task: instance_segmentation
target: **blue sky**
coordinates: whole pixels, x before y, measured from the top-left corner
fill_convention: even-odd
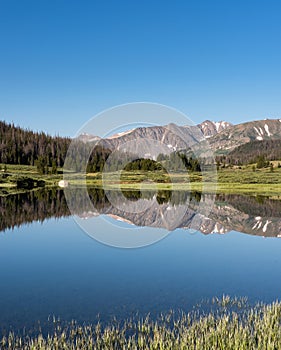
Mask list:
[[[16,0],[0,0],[0,118],[36,130],[43,130],[53,134],[73,136],[79,128],[93,116],[105,109],[128,102],[143,101],[162,103],[179,109],[195,122],[200,122],[205,119],[226,120],[236,123],[256,119],[281,116],[281,1],[197,1],[130,1]]]

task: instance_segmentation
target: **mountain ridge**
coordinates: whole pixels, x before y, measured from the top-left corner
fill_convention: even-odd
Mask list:
[[[208,140],[210,147],[213,151],[220,152],[220,150],[224,153],[229,153],[237,147],[252,141],[275,140],[279,140],[281,135],[281,119],[266,119],[260,120],[252,121],[234,125],[226,129],[215,135]]]
[[[281,133],[281,119],[265,119],[263,120],[258,120],[237,124],[233,124],[226,121],[215,122],[215,121],[206,120],[197,125],[193,125],[179,126],[173,123],[163,126],[140,127],[117,134],[111,136],[103,139],[100,138],[96,140],[100,145],[109,149],[117,149],[123,145],[131,141],[137,144],[136,140],[153,140],[159,143],[165,144],[172,151],[176,151],[191,148],[203,141],[207,141],[207,146],[215,155],[220,154],[228,154],[236,148],[252,141],[279,140]],[[88,141],[91,142],[95,136],[89,135]]]

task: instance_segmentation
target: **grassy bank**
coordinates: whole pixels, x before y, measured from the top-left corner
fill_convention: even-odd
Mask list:
[[[62,169],[59,169],[59,174],[53,175],[43,175],[39,174],[35,166],[17,165],[6,165],[0,164],[1,171],[0,172],[0,195],[14,194],[23,192],[34,188],[45,187],[57,187],[59,182],[63,177]]]
[[[134,190],[166,190],[170,189],[177,190],[186,190],[203,191],[209,193],[231,193],[273,196],[278,197],[281,193],[281,169],[276,166],[272,173],[269,168],[260,169],[253,171],[251,166],[245,166],[241,168],[237,167],[230,169],[219,169],[215,178],[213,174],[207,174],[203,176],[201,173],[172,173],[168,174],[161,171],[154,172],[146,171],[135,171],[133,172],[123,171],[121,175],[115,172],[108,174],[95,173],[87,174],[86,181],[87,185],[93,187],[100,187],[114,189],[118,188]],[[59,174],[55,175],[42,175],[38,174],[36,167],[26,166],[8,165],[4,172],[2,169],[0,176],[0,194],[15,193],[25,190],[18,185],[18,179],[23,178],[31,179],[37,182],[43,181],[45,187],[57,187],[59,182],[63,177],[62,169],[59,169]],[[81,186],[84,182],[84,177],[79,174],[74,173],[69,175],[69,183],[73,186]]]
[[[241,168],[223,169],[218,170],[217,174],[205,174],[203,177],[201,173],[175,173],[167,174],[159,172],[155,173],[151,172],[122,172],[122,174],[112,173],[106,176],[104,182],[101,174],[88,174],[87,179],[87,185],[104,187],[112,189],[120,187],[123,189],[134,190],[151,190],[155,189],[162,190],[184,190],[203,191],[209,193],[232,193],[257,195],[274,196],[276,197],[281,196],[281,168],[276,167],[272,173],[268,168],[253,171],[251,166]],[[78,185],[82,181],[74,177],[72,181],[72,185]]]
[[[267,305],[258,305],[239,312],[239,304],[233,303],[227,296],[221,300],[219,310],[203,314],[196,311],[187,314],[181,313],[177,315],[170,313],[160,318],[156,321],[149,318],[130,320],[119,324],[116,320],[104,327],[100,324],[79,326],[74,322],[62,328],[60,324],[47,336],[40,335],[33,337],[18,337],[11,333],[1,341],[1,350],[24,349],[28,350],[35,349],[98,349],[102,350],[121,349],[128,350],[132,349],[187,350],[221,349],[226,350],[281,349],[281,303],[277,302]],[[227,305],[236,306],[235,311]]]

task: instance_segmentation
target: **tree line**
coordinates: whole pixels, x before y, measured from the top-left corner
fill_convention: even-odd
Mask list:
[[[259,168],[270,166],[270,161],[275,160],[281,160],[281,140],[266,140],[260,141],[256,140],[247,143],[236,148],[227,155],[221,155],[216,157],[216,161],[223,165],[244,165],[248,164],[257,163]]]
[[[53,137],[43,132],[35,132],[23,129],[11,123],[0,121],[0,163],[8,164],[29,165],[35,165],[39,161],[41,171],[44,172],[47,166],[52,167],[59,167],[63,166],[66,153],[71,141],[71,138],[57,136]]]
[[[194,156],[189,156],[183,151],[176,151],[166,155],[162,154],[158,154],[157,161],[164,165],[165,167],[168,171],[183,171],[200,172],[201,170],[200,160]]]

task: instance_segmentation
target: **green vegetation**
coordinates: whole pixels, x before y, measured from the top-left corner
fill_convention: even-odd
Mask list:
[[[170,189],[187,191],[191,190],[209,193],[218,193],[257,194],[273,196],[274,195],[278,196],[281,195],[281,168],[278,169],[277,162],[272,162],[272,168],[266,168],[258,169],[255,167],[254,173],[252,166],[234,167],[220,168],[217,172],[217,178],[214,173],[204,173],[204,177],[201,172],[179,172],[181,173],[172,172],[168,174],[163,171],[147,171],[115,172],[108,174],[102,178],[101,174],[97,173],[87,174],[87,186],[101,186],[114,189],[120,186],[124,189],[133,189],[137,190],[144,189],[150,190],[156,187],[159,190],[166,190]],[[81,184],[80,180],[74,176],[70,183],[77,185]]]
[[[12,124],[10,124],[0,121],[0,138],[1,142],[0,163],[23,165],[30,165],[34,166],[38,161],[52,167],[52,162],[55,162],[57,166],[63,166],[67,150],[72,139],[57,136],[53,137],[42,132],[35,132],[23,129]]]
[[[181,151],[176,151],[178,152],[173,152],[169,155],[159,154],[156,161],[161,162],[161,163],[167,170],[172,171],[178,172],[181,171],[196,172],[200,172],[201,170],[200,162],[197,158],[190,156],[188,156],[185,152]],[[145,170],[141,168],[140,170]]]
[[[109,349],[133,349],[194,350],[213,349],[236,350],[272,349],[277,350],[281,349],[281,303],[277,302],[267,305],[258,304],[254,307],[245,309],[245,301],[241,299],[232,299],[226,296],[219,300],[213,299],[217,305],[212,312],[203,313],[197,310],[193,312],[176,314],[171,312],[154,320],[148,316],[143,319],[132,319],[118,324],[116,320],[105,326],[99,323],[92,325],[85,325],[81,326],[74,321],[64,327],[59,321],[54,320],[54,330],[46,336],[42,334],[33,337],[29,336],[21,337],[11,333],[1,339],[1,349],[6,350],[24,349],[28,350],[67,349],[71,350],[88,349],[102,350]]]
[[[281,139],[273,139],[271,140],[261,140],[263,141],[254,140],[241,145],[235,148],[230,152],[227,151],[227,149],[221,149],[214,152],[217,154],[216,159],[219,164],[223,164],[224,166],[237,165],[246,165],[256,163],[258,168],[267,167],[270,165],[270,161],[281,159]]]
[[[52,175],[53,169],[48,167],[48,174],[43,173],[39,172],[36,166],[22,165],[12,165],[0,164],[0,195],[13,194],[29,190],[45,187],[47,188],[52,187],[57,187],[59,180],[61,180],[63,176],[62,173],[62,169],[56,169]]]
[[[164,169],[161,163],[150,159],[139,158],[126,164],[124,168],[124,171],[137,171],[135,170],[141,171],[139,170],[148,171],[157,171],[161,170],[163,171]]]
[[[136,190],[152,190],[156,188],[159,190],[170,190],[168,189],[188,191],[191,190],[208,193],[229,193],[277,196],[281,195],[281,168],[278,161],[272,161],[269,167],[258,168],[256,164],[241,166],[224,167],[220,166],[216,178],[214,173],[205,172],[203,176],[201,172],[190,171],[172,172],[168,173],[163,169],[151,171],[137,170],[103,173],[97,172],[87,173],[86,179],[82,173],[70,172],[68,178],[70,185],[79,187],[86,183],[88,187],[107,188],[118,188]],[[49,167],[48,174],[40,174],[36,166],[14,165],[6,165],[2,164],[0,174],[0,195],[41,187],[57,187],[59,180],[63,179],[62,169]],[[150,166],[159,166],[159,162],[152,162]]]
[[[263,168],[267,168],[268,167],[270,162],[267,160],[266,159],[264,155],[259,155],[258,157],[257,155],[256,163],[257,163],[256,167],[259,169]]]
[[[263,141],[254,140],[237,147],[227,155],[219,157],[222,162],[223,159],[226,164],[230,164],[243,165],[251,163],[257,163],[260,157],[261,157],[268,161],[277,160],[281,158],[281,139],[273,139],[271,140],[261,140]]]

